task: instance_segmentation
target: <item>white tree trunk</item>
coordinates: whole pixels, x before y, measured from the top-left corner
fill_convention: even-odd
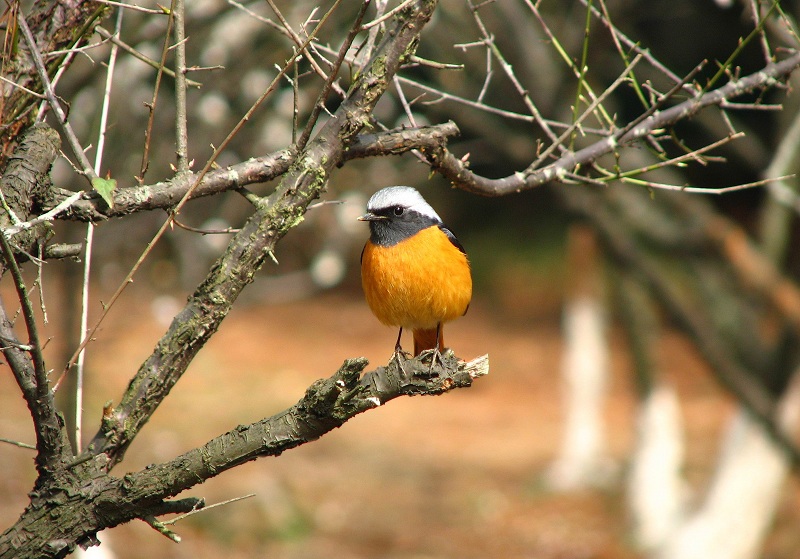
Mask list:
[[[715,476],[703,506],[686,521],[657,556],[662,559],[754,559],[760,557],[760,550],[775,512],[790,465],[784,453],[745,409],[739,409],[733,418],[726,434]],[[778,424],[789,434],[795,433],[800,415],[800,378],[796,373],[795,378],[782,399],[778,413]]]
[[[662,384],[654,387],[641,405],[637,419],[636,445],[633,453],[629,475],[627,496],[633,520],[634,537],[638,545],[645,550],[652,550],[660,547],[678,526],[684,513],[686,497],[686,490],[681,473],[684,460],[683,424],[677,395],[672,386]]]
[[[562,367],[564,383],[565,431],[559,457],[550,468],[546,478],[555,490],[568,490],[588,486],[602,485],[608,482],[613,468],[605,452],[606,446],[605,423],[603,413],[607,389],[608,365],[608,345],[606,337],[606,320],[604,311],[597,297],[583,296],[571,300],[564,306],[563,329],[566,347]]]

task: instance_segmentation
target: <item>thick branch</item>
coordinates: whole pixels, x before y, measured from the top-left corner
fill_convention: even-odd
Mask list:
[[[347,360],[332,377],[314,382],[297,404],[278,414],[249,425],[240,426],[166,463],[155,465],[120,478],[105,476],[65,494],[63,499],[42,500],[27,509],[18,523],[0,536],[0,559],[53,558],[66,556],[75,547],[71,542],[94,542],[96,531],[123,523],[146,514],[155,515],[198,506],[197,500],[165,501],[171,497],[245,462],[264,456],[276,456],[287,450],[317,439],[359,414],[403,395],[438,395],[456,388],[469,387],[475,378],[488,374],[488,356],[482,356],[468,363],[458,360],[450,351],[442,357],[443,366],[437,365],[431,370],[429,352],[414,360],[393,359],[388,365],[362,375],[367,361],[361,358]]]
[[[693,116],[702,110],[722,103],[753,91],[768,88],[789,75],[800,66],[800,53],[796,53],[784,60],[767,66],[758,72],[730,82],[717,89],[688,100],[665,110],[656,112],[629,130],[623,129],[614,134],[576,152],[567,152],[554,162],[542,168],[528,170],[498,179],[490,179],[476,174],[468,169],[468,163],[458,158],[445,149],[429,154],[430,165],[459,188],[485,196],[500,196],[537,187],[553,181],[563,181],[567,174],[574,172],[623,146],[631,145],[659,129],[668,127]]]
[[[59,135],[45,124],[30,127],[24,134],[17,149],[9,159],[0,184],[0,210],[0,229],[4,229],[19,222],[27,221],[51,187],[51,183],[48,174],[60,147]],[[51,235],[48,224],[43,223],[16,234],[10,240],[16,252],[32,253],[36,242],[44,242]],[[7,267],[7,263],[3,261],[0,267],[0,276]]]
[[[400,396],[425,395],[439,395],[457,388],[469,387],[474,379],[488,374],[488,356],[483,356],[468,363],[458,360],[450,351],[443,356],[444,366],[436,365],[431,373],[430,352],[412,360],[393,359],[385,366],[360,376],[367,363],[365,358],[347,359],[340,369],[329,378],[319,380],[312,384],[298,403],[281,413],[246,426],[240,426],[169,462],[126,476],[128,497],[135,500],[155,496],[167,498],[245,462],[264,456],[277,456],[287,450],[317,439],[342,425],[354,416],[382,405]]]

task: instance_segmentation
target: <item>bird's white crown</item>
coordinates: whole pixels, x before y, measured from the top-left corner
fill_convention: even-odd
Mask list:
[[[401,206],[408,209],[435,220],[441,223],[441,218],[416,189],[408,186],[393,186],[381,189],[371,196],[367,204],[367,210],[371,212],[396,206]]]

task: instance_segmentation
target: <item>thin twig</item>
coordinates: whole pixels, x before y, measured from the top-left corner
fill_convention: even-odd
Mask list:
[[[241,3],[235,0],[226,0],[228,4],[243,12],[256,20],[269,26],[274,30],[281,32],[284,36],[292,38],[291,36],[284,27],[268,18],[257,13]]]
[[[65,199],[56,206],[47,212],[40,215],[33,219],[26,222],[20,222],[6,228],[2,231],[10,237],[19,232],[30,228],[40,223],[51,221],[61,213],[69,208],[84,195],[84,191],[79,191]]]
[[[157,69],[152,99],[147,106],[149,113],[148,121],[145,133],[145,142],[143,147],[142,160],[140,171],[137,181],[141,184],[144,182],[144,177],[149,167],[149,155],[158,97],[162,76],[166,69],[166,59],[169,48],[170,40],[174,23],[174,9],[176,0],[172,0],[169,18],[168,19],[167,28],[161,54],[161,59]]]
[[[639,43],[632,40],[614,25],[601,11],[594,7],[589,5],[589,0],[580,0],[583,5],[590,9],[592,13],[602,24],[608,28],[610,33],[615,39],[621,41],[628,48],[638,54],[642,54],[647,61],[657,70],[663,75],[677,84],[681,82],[681,78],[653,56],[649,49],[642,48]],[[691,94],[697,93],[689,84],[683,84],[683,88]],[[524,0],[530,9],[534,9],[531,0]]]
[[[362,25],[360,30],[362,31],[367,30],[387,20],[403,9],[414,0],[404,0],[403,2],[393,9],[387,12],[373,20],[369,22]]]
[[[398,98],[411,126],[417,126],[413,113],[404,93],[401,86],[397,74],[393,78],[393,83],[397,92]]]
[[[475,21],[488,47],[521,98],[534,120],[552,142],[557,142],[557,137],[543,117],[528,93],[527,89],[522,86],[515,74],[511,65],[505,58],[488,31],[477,10],[471,0],[467,0]]]
[[[578,130],[582,122],[600,105],[623,83],[627,80],[628,76],[641,59],[641,55],[637,55],[637,57],[628,65],[620,76],[603,92],[599,96],[595,97],[592,103],[588,105],[586,109],[581,115],[574,119],[573,123],[546,149],[542,151],[527,170],[532,170],[536,168],[552,154],[557,149],[562,149],[564,141],[569,137],[573,137]]]
[[[96,174],[101,174],[106,137],[108,118],[114,73],[119,47],[112,43],[106,73],[106,78],[100,116],[100,122],[94,168]],[[89,313],[90,283],[93,255],[94,223],[87,223],[85,233],[83,267],[81,294],[81,309],[79,331],[79,338],[82,339],[86,336],[88,329]],[[86,353],[85,349],[78,354],[76,362],[76,372],[74,418],[74,438],[76,450],[80,452],[82,445],[83,385],[84,387]],[[124,10],[118,10],[116,19],[114,35],[120,35]]]
[[[760,36],[761,47],[765,62],[767,64],[773,61],[771,50],[766,32],[762,29]],[[761,23],[760,2],[756,0],[748,0],[748,3],[753,21],[756,27],[760,27]]]
[[[200,508],[196,508],[167,521],[163,521],[162,524],[166,526],[174,524],[188,517],[217,507],[226,505],[246,499],[256,496],[255,493],[245,495],[236,497],[220,502],[209,505],[205,505]]]
[[[21,442],[1,437],[0,438],[0,443],[5,443],[22,448],[36,450],[36,446]]]
[[[137,50],[121,40],[116,35],[112,34],[103,27],[98,26],[94,29],[100,36],[108,40],[113,44],[116,45],[134,57],[157,70],[159,69],[159,63],[143,54]],[[161,71],[166,75],[172,78],[176,77],[175,72],[169,68],[161,67]],[[193,87],[200,88],[202,83],[187,78],[186,84]],[[201,68],[187,68],[187,70],[198,70]],[[220,69],[220,67],[212,67],[208,69]]]
[[[30,29],[24,16],[21,11],[18,15],[18,23],[42,84],[47,101],[57,116],[56,120],[63,133],[66,137],[74,156],[81,163],[82,173],[90,179],[97,178],[79,141],[67,119],[66,115],[59,102],[52,87],[43,59]]]
[[[583,39],[582,44],[580,65],[577,69],[578,73],[577,78],[577,86],[572,111],[572,121],[577,122],[580,111],[579,107],[583,98],[583,88],[589,89],[586,77],[589,52],[589,44],[591,24],[591,9],[587,10],[585,18]],[[570,137],[569,150],[574,149],[575,140],[577,139],[577,126]],[[588,0],[590,8],[593,0]],[[628,72],[628,67],[626,67],[626,76]],[[584,114],[589,113],[588,109]]]
[[[83,54],[94,64],[94,60],[90,54],[89,56],[89,51],[100,48],[108,42],[107,38],[94,43],[88,43],[82,46],[74,46],[67,49],[51,51],[43,55],[43,59],[53,59],[68,55],[73,56],[76,54]],[[68,63],[58,67],[59,71],[60,71],[62,67],[69,67]],[[56,87],[56,81],[54,78],[53,82],[53,86]]]
[[[615,27],[611,23],[610,14],[606,5],[605,0],[598,0],[603,16],[605,24],[608,30],[617,51],[621,59],[626,66],[629,64],[629,53],[623,49],[620,38]],[[631,71],[631,85],[640,101],[645,109],[649,108],[649,104],[639,84],[635,74]],[[591,14],[595,8],[590,4],[585,5]],[[639,54],[643,56],[640,52]]]
[[[410,78],[403,76],[397,76],[400,83],[409,85],[438,97],[437,101],[427,101],[426,104],[434,104],[443,100],[452,101],[475,109],[506,118],[519,121],[533,123],[537,122],[534,116],[498,108],[481,102],[475,101],[456,95],[445,92]],[[552,121],[545,119],[545,122],[552,127],[556,125]]]
[[[9,240],[4,233],[0,232],[0,245],[8,268],[11,273],[20,304],[28,336],[28,344],[34,370],[34,377],[36,397],[43,399],[51,398],[48,388],[47,372],[45,366],[34,310],[26,286]]]
[[[565,48],[539,11],[537,2],[537,5],[532,6],[533,13],[550,43],[559,55],[562,60],[572,72],[578,82],[579,89],[584,90],[592,100],[597,99],[593,89],[585,78],[585,69],[577,67],[572,58],[567,52]],[[597,118],[601,125],[604,121],[608,127],[612,127],[614,123],[612,117],[608,114],[603,105],[598,105],[597,110],[598,114]],[[588,44],[584,40],[584,45]]]
[[[185,7],[184,0],[175,0],[173,4],[174,16],[174,30],[176,42],[175,49],[175,90],[176,112],[176,167],[179,174],[189,172],[188,139],[187,91],[186,76],[186,44],[187,38],[185,34]]]
[[[369,30],[366,40],[361,45],[353,59],[348,62],[360,67],[371,57],[380,33],[383,26],[372,26]],[[375,0],[376,18],[379,18],[385,13],[388,6],[389,0]],[[332,50],[328,49],[330,54],[334,54]]]
[[[296,143],[298,149],[303,149],[310,138],[314,127],[321,112],[325,107],[326,100],[332,89],[341,66],[345,61],[347,53],[356,37],[359,31],[359,27],[369,5],[369,2],[364,1],[348,34],[341,45],[339,53],[318,96],[316,101],[302,134]],[[339,4],[339,0],[337,0],[330,11],[326,14],[326,18]],[[273,0],[267,0],[270,5],[274,5]]]
[[[36,92],[9,79],[1,75],[0,76],[0,80],[10,85],[15,88],[19,89],[30,95],[43,100],[47,100],[46,96],[40,93]]]
[[[326,98],[335,84],[339,69],[345,58],[347,52],[358,31],[358,27],[370,2],[363,2],[356,21],[351,29],[340,50],[340,55],[326,76],[325,81],[303,131],[295,145],[300,149],[306,144],[321,112],[324,108]],[[297,43],[300,38],[293,30],[273,0],[266,0],[270,7],[293,39]],[[320,25],[339,5],[342,0],[336,0],[331,8],[320,21]],[[297,50],[295,57],[305,54],[311,60],[306,47]]]
[[[229,227],[222,229],[206,229],[198,228],[191,226],[185,224],[181,222],[175,217],[172,222],[178,227],[187,231],[197,233],[204,235],[221,234],[234,234],[239,232],[241,230],[239,228]]]
[[[707,82],[702,91],[705,92],[713,88],[717,81],[730,70],[734,62],[749,43],[757,36],[763,33],[763,27],[765,23],[779,4],[779,0],[773,0],[772,4],[769,10],[760,20],[753,30],[745,38],[740,40],[734,50],[720,67],[714,76]],[[769,59],[767,63],[772,62]],[[735,79],[733,76],[731,79]]]
[[[618,180],[624,178],[630,178],[662,168],[667,167],[679,167],[684,163],[690,161],[698,161],[702,162],[709,161],[710,157],[700,157],[704,154],[708,152],[745,136],[744,132],[736,132],[700,148],[695,149],[676,157],[663,160],[651,165],[623,172],[612,172],[606,171],[598,166],[594,167],[604,174],[607,180]]]
[[[165,16],[169,14],[164,8],[158,9],[151,9],[132,4],[110,0],[95,0],[96,2],[108,5],[131,10],[151,15],[160,15]]]
[[[327,83],[330,74],[322,68],[310,51],[313,46],[313,41],[304,41],[302,37],[294,31],[288,21],[283,15],[275,3],[268,0],[267,1],[271,8],[278,18],[282,25],[281,30],[286,36],[292,40],[296,47],[295,57],[305,55],[314,72],[323,79]],[[341,98],[345,97],[346,93],[336,81],[331,81],[334,90]],[[340,3],[337,1],[334,8]],[[333,13],[329,10],[328,14]]]
[[[725,187],[712,188],[704,187],[696,187],[683,185],[674,185],[650,181],[628,177],[622,177],[619,181],[627,183],[650,188],[698,194],[720,195],[732,192],[761,187],[769,184],[772,182],[783,181],[789,178],[793,178],[795,175],[787,175],[781,177],[767,178],[756,181]]]
[[[176,543],[181,543],[181,537],[176,533],[171,530],[163,523],[151,515],[144,515],[141,519],[159,533]]]
[[[37,241],[38,256],[34,261],[37,269],[37,276],[34,282],[34,289],[38,291],[39,294],[40,310],[42,314],[42,320],[44,325],[48,325],[48,316],[46,308],[45,300],[43,279],[44,249],[45,240],[40,237]]]

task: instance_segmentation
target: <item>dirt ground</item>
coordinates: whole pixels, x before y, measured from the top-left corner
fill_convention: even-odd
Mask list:
[[[213,503],[250,494],[255,496],[198,514],[173,526],[184,540],[177,546],[139,521],[100,535],[119,558],[354,558],[420,559],[453,558],[629,559],[639,556],[631,544],[622,483],[603,489],[560,494],[548,491],[542,476],[557,454],[562,427],[559,370],[562,346],[554,307],[538,313],[516,312],[501,302],[476,299],[466,317],[447,327],[446,341],[464,359],[489,353],[492,371],[470,388],[434,398],[402,398],[359,416],[318,441],[275,457],[246,464],[186,493]],[[233,427],[271,415],[294,403],[313,380],[333,373],[344,358],[365,355],[375,367],[390,357],[396,332],[377,323],[358,294],[338,292],[301,302],[236,308],[134,444],[117,474],[169,459]],[[91,437],[105,402],[118,399],[128,380],[165,328],[158,318],[181,301],[131,289],[91,346],[84,436]],[[681,393],[687,428],[687,478],[700,498],[712,468],[718,434],[732,406],[683,339],[668,333],[663,340],[662,367]],[[629,366],[621,337],[613,333],[612,379],[607,409],[609,454],[623,473],[632,438],[633,398]],[[33,479],[33,452],[0,443],[0,523],[8,527],[23,508]],[[800,490],[795,480],[789,481],[764,558],[789,559],[800,555]],[[0,379],[0,437],[32,442],[30,419],[5,364]]]

